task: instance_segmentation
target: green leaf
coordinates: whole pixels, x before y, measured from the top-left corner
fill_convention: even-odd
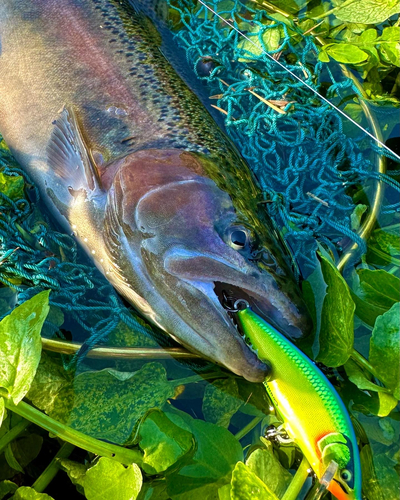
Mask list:
[[[0,386],[7,390],[14,403],[18,404],[28,391],[33,379],[40,360],[41,350],[41,338],[40,333],[49,310],[48,300],[50,291],[43,291],[16,308],[0,322]]]
[[[368,207],[362,204],[357,204],[353,212],[350,217],[351,221],[351,228],[353,231],[357,231],[361,224],[361,220],[363,215],[366,211]],[[344,109],[356,122],[358,118],[362,115],[362,109],[360,105],[354,103],[349,103]]]
[[[371,28],[366,30],[362,32],[358,41],[362,44],[368,44],[373,43],[377,40],[378,36],[377,30],[373,28]]]
[[[361,368],[351,359],[349,359],[344,366],[346,373],[350,381],[356,385],[360,390],[371,390],[377,392],[386,392],[386,389],[380,386],[379,386],[372,382],[370,380]]]
[[[142,475],[139,467],[135,464],[126,467],[119,463],[105,457],[101,457],[95,465],[87,470],[84,482],[84,490],[87,500],[136,500],[142,486]]]
[[[383,314],[393,306],[400,298],[400,279],[383,270],[378,270],[360,269],[356,271],[358,277],[353,284],[352,297],[356,306],[356,314],[359,318],[370,326],[374,326],[377,317]]]
[[[252,472],[256,474],[267,486],[272,492],[280,498],[283,496],[293,478],[293,477],[280,463],[273,453],[273,448],[271,443],[268,443],[267,448],[259,448],[252,452],[246,461],[246,464]]]
[[[0,191],[5,195],[11,199],[15,201],[24,198],[24,180],[22,176],[14,176],[6,175],[0,172]]]
[[[227,428],[229,425],[231,417],[236,413],[243,403],[239,398],[239,391],[235,378],[218,379],[211,384],[207,384],[205,391],[202,405],[202,409],[205,420]]]
[[[50,496],[44,493],[40,493],[33,489],[33,488],[23,486],[18,488],[12,498],[12,500],[53,500],[53,497]]]
[[[347,284],[333,263],[320,254],[321,264],[321,268],[325,282],[327,286],[326,295],[324,299],[321,315],[321,325],[319,339],[320,349],[317,360],[325,364],[326,366],[335,367],[343,365],[348,359],[352,351],[354,339],[354,333],[353,322],[355,306],[350,294]]]
[[[380,380],[390,389],[393,391],[393,395],[400,400],[400,383],[399,379],[400,375],[400,303],[396,303],[392,308],[381,316],[377,318],[372,334],[370,344],[369,361],[379,375]]]
[[[390,414],[390,413],[398,404],[398,398],[396,398],[390,394],[389,394],[382,392],[378,392],[379,404],[379,409],[376,414],[380,417],[384,417]]]
[[[76,487],[79,493],[84,494],[84,484],[86,473],[88,468],[87,466],[71,460],[67,459],[57,459],[61,469],[66,472],[71,481]]]
[[[392,42],[399,43],[400,39],[400,27],[398,26],[391,26],[393,27],[388,27],[384,28],[382,34],[379,38],[379,40],[391,41]]]
[[[396,462],[391,459],[384,453],[378,454],[372,454],[371,447],[368,443],[362,449],[360,454],[363,482],[363,487],[364,491],[368,492],[368,500],[382,500],[397,499],[399,491],[399,478],[396,469]]]
[[[28,436],[16,439],[8,447],[6,453],[8,453],[8,457],[12,458],[21,467],[16,467],[7,459],[10,466],[20,471],[33,461],[39,454],[41,450],[43,442],[43,438],[37,434],[32,433],[28,435]]]
[[[55,398],[56,398],[62,389],[72,383],[73,375],[65,370],[63,366],[60,358],[49,354],[43,351],[34,379],[26,396],[35,406],[49,414],[53,407]]]
[[[386,0],[358,0],[345,7],[342,8],[335,12],[335,16],[342,21],[358,23],[373,24],[377,24],[381,23],[396,13],[400,12],[399,2],[390,2]]]
[[[399,54],[400,45],[399,43],[395,44],[396,43],[383,43],[379,45],[379,50],[381,57],[386,61],[384,62],[390,63],[396,66],[400,66],[400,52]]]
[[[172,497],[185,494],[185,498],[195,498],[195,491],[211,483],[218,483],[218,488],[228,481],[224,478],[230,474],[236,462],[243,459],[243,453],[241,445],[229,431],[222,427],[206,422],[192,418],[187,414],[177,410],[173,412],[165,412],[170,420],[183,429],[193,434],[196,442],[195,452],[189,463],[182,468],[178,473],[167,477],[168,492]]]
[[[238,462],[232,474],[231,487],[231,500],[278,500],[278,497],[269,489],[265,483],[242,462]]]
[[[1,428],[4,419],[6,415],[4,400],[4,398],[2,397],[0,397],[0,426]]]
[[[244,56],[238,58],[239,63],[251,60],[253,55],[255,59],[256,59],[266,51],[266,52],[277,50],[279,47],[281,35],[280,34],[280,29],[276,27],[265,29],[261,36],[261,42],[259,33],[260,29],[260,25],[254,25],[251,31],[246,36],[250,39],[244,38],[237,44],[237,50],[247,52]]]
[[[5,496],[7,496],[10,494],[15,492],[18,488],[18,486],[14,483],[8,480],[5,480],[0,482],[0,500],[3,500]]]
[[[278,49],[280,44],[280,31],[278,27],[276,27],[272,28],[266,29],[262,36],[263,43],[265,44],[265,47],[267,51],[273,51]]]
[[[69,384],[61,389],[54,401],[50,416],[88,435],[118,444],[126,444],[130,442],[132,432],[138,420],[150,409],[160,407],[170,398],[174,396],[174,385],[167,380],[166,372],[162,364],[155,362],[145,363],[141,369],[133,373],[123,372],[107,369],[96,372],[85,372],[80,374]]]
[[[139,446],[144,451],[144,455],[142,467],[145,472],[149,474],[155,474],[165,471],[173,465],[193,448],[194,444],[194,439],[191,433],[174,424],[164,413],[159,410],[154,410],[149,413],[141,424],[139,430]]]
[[[368,54],[364,51],[357,47],[356,45],[343,43],[336,43],[325,46],[325,50],[328,55],[338,62],[343,63],[358,64],[368,59]]]
[[[393,261],[390,257],[396,257],[400,255],[400,240],[398,236],[398,226],[392,229],[381,229],[374,231],[369,239],[368,243],[367,260],[371,263],[381,265],[386,265]]]

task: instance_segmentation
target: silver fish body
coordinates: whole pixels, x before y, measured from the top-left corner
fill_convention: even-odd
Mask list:
[[[309,330],[309,321],[274,227],[260,204],[261,194],[245,163],[192,92],[178,76],[160,51],[161,40],[152,23],[125,2],[110,0],[1,0],[0,5],[0,131],[16,158],[37,184],[47,205],[66,231],[73,231],[94,262],[119,292],[146,316],[188,348],[253,381],[263,381],[266,368],[248,348],[221,303],[229,296],[246,298],[260,314],[289,336],[300,337]]]

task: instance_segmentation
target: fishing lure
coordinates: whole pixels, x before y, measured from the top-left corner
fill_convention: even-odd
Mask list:
[[[264,385],[284,424],[285,431],[298,445],[319,479],[322,483],[326,476],[325,472],[334,469],[334,473],[326,487],[338,500],[361,500],[361,472],[359,452],[353,427],[346,408],[332,385],[315,364],[281,334],[247,307],[237,312],[238,322],[245,336],[255,350],[261,360],[272,360],[271,375],[265,380]]]

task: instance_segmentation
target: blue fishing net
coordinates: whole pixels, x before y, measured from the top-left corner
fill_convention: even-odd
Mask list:
[[[204,86],[216,113],[225,113],[226,130],[257,177],[264,193],[266,209],[281,227],[283,235],[306,275],[314,266],[316,241],[324,242],[338,251],[346,239],[359,243],[361,252],[366,252],[365,244],[351,228],[351,216],[354,210],[352,199],[345,193],[349,186],[364,183],[381,177],[374,169],[378,148],[362,133],[349,129],[334,109],[319,99],[263,53],[265,49],[278,58],[285,58],[285,65],[312,86],[338,102],[357,92],[351,80],[337,76],[330,66],[319,62],[313,38],[289,35],[287,20],[269,15],[238,0],[209,1],[208,5],[258,45],[258,49],[204,6],[181,0],[169,0],[168,4],[174,20],[172,32],[177,44],[185,50],[188,63]],[[114,290],[94,266],[80,254],[73,236],[60,233],[38,208],[39,192],[4,148],[0,148],[0,167],[6,176],[23,176],[30,189],[29,200],[23,197],[16,199],[0,192],[0,282],[16,291],[14,296],[0,297],[0,315],[6,315],[16,301],[21,303],[43,289],[52,289],[51,300],[54,310],[65,312],[65,321],[56,314],[50,315],[45,332],[50,336],[58,331],[61,324],[79,341],[79,329],[88,349],[103,340],[122,323],[145,336],[156,334],[156,330],[148,326],[125,306]],[[381,210],[390,213],[399,210],[399,202],[385,204]],[[279,28],[279,41],[275,49],[270,49],[270,41],[278,36],[275,28]],[[388,175],[383,179],[394,188],[399,187]],[[168,342],[158,332],[157,338],[163,346]]]
[[[349,187],[379,179],[398,190],[400,186],[388,175],[376,173],[377,152],[390,157],[390,153],[382,149],[362,131],[345,119],[328,103],[324,102],[304,85],[268,56],[266,52],[317,91],[322,93],[336,105],[360,93],[352,80],[343,75],[337,64],[324,64],[317,59],[319,51],[312,36],[305,36],[282,14],[270,14],[257,7],[255,2],[236,0],[206,0],[205,4],[184,0],[168,0],[174,35],[177,44],[185,50],[187,59],[195,74],[206,83],[214,111],[224,113],[226,130],[256,175],[263,190],[268,211],[281,226],[283,234],[295,258],[302,265],[303,274],[307,275],[315,265],[314,251],[319,240],[340,253],[343,244],[350,239],[358,244],[362,254],[366,251],[366,245],[351,228],[351,215],[355,209],[352,200],[346,193]],[[399,210],[399,202],[382,205],[382,213],[393,213]],[[369,123],[362,124],[371,132]]]

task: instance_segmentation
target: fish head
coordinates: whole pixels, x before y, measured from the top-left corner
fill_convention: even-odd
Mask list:
[[[332,495],[339,500],[361,500],[361,485],[358,484],[358,478],[354,470],[352,471],[348,468],[344,468],[339,470],[333,479],[327,489],[332,493]]]
[[[279,266],[281,247],[266,248],[253,223],[234,206],[231,195],[206,174],[201,160],[194,154],[177,150],[145,150],[133,154],[118,172],[109,193],[109,208],[113,215],[107,218],[106,226],[113,225],[112,231],[105,231],[109,249],[116,236],[120,253],[116,259],[126,287],[131,286],[152,311],[148,316],[184,346],[252,381],[263,381],[269,368],[255,355],[239,333],[226,306],[243,298],[262,316],[292,338],[299,337],[309,329],[308,320],[294,281],[286,268]],[[266,259],[272,257],[273,267]]]

